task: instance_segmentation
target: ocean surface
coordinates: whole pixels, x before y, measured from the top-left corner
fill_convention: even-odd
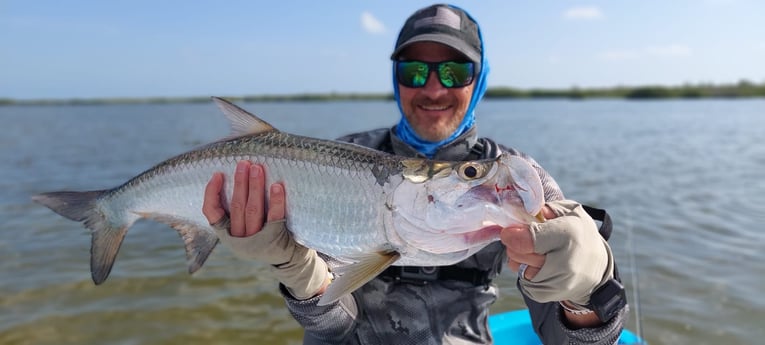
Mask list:
[[[97,287],[91,282],[89,270],[90,234],[79,224],[65,219],[30,201],[31,194],[57,190],[85,190],[110,188],[172,156],[227,135],[229,126],[213,104],[59,106],[0,106],[0,163],[0,345],[35,344],[300,344],[302,332],[285,309],[273,279],[264,265],[237,260],[225,247],[219,247],[195,276],[187,275],[182,242],[174,230],[150,221],[139,221],[127,235],[109,280]],[[556,178],[568,198],[608,209],[614,221],[613,247],[632,305],[628,328],[641,334],[652,344],[765,344],[765,115],[765,100],[624,101],[618,100],[579,101],[484,101],[478,109],[479,133],[530,154]],[[325,103],[249,103],[244,106],[279,128],[293,133],[329,139],[354,131],[392,125],[398,118],[394,102],[329,102]],[[502,294],[492,310],[496,312],[524,307],[511,271],[505,270],[498,281]]]

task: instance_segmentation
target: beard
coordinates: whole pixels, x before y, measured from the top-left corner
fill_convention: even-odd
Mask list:
[[[412,128],[421,139],[433,142],[437,142],[445,139],[451,136],[459,127],[465,115],[465,107],[460,107],[452,97],[444,97],[437,99],[433,99],[426,97],[418,97],[413,99],[409,107],[406,118]]]

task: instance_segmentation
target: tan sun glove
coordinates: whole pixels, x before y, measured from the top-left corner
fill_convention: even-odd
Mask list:
[[[558,217],[543,222],[529,224],[534,242],[534,252],[540,254],[546,254],[545,262],[540,271],[530,280],[521,277],[520,285],[527,296],[538,302],[570,301],[580,306],[589,304],[591,294],[599,287],[613,277],[614,261],[610,247],[599,233],[596,224],[579,203],[567,199],[546,203]]]
[[[229,232],[230,228],[230,218],[226,215],[222,220],[212,225],[216,232],[220,241],[227,245],[238,258],[255,260],[271,264],[271,270],[278,279],[297,300],[305,300],[317,295],[322,287],[330,278],[328,267],[325,261],[319,257],[315,250],[307,248],[295,242],[287,228],[284,220],[267,222],[261,230],[254,235],[246,237],[232,237]]]

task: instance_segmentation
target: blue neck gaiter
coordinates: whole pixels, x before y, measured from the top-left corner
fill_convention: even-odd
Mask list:
[[[395,129],[395,133],[401,140],[409,145],[429,158],[432,158],[439,148],[444,145],[449,143],[464,133],[474,125],[475,119],[475,108],[486,92],[486,80],[490,68],[486,58],[485,49],[483,45],[483,40],[479,28],[478,33],[481,40],[481,69],[477,77],[474,81],[475,84],[468,109],[462,121],[456,130],[447,138],[437,142],[433,142],[422,139],[417,135],[404,115],[400,100],[399,87],[396,77],[395,66],[395,61],[393,64],[393,73],[394,97],[397,103],[401,116],[401,118]]]

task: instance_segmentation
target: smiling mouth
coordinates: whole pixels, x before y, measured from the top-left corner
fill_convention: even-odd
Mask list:
[[[446,105],[420,105],[419,107],[424,110],[429,111],[442,111],[446,110],[450,108],[450,106]]]

